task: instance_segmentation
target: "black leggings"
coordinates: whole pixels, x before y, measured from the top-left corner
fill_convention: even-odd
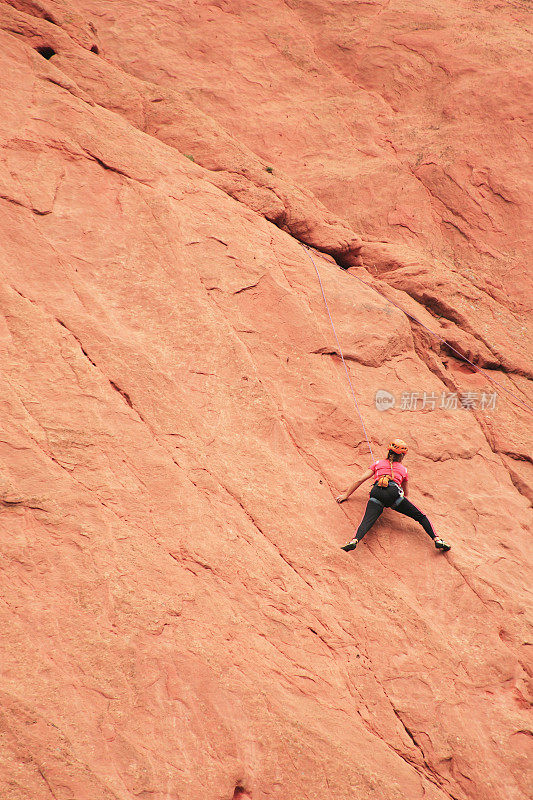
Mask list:
[[[356,537],[359,542],[370,529],[381,515],[385,507],[390,507],[394,510],[413,519],[421,524],[425,531],[433,540],[437,537],[428,518],[412,503],[404,497],[397,484],[391,481],[387,488],[378,487],[375,483],[370,493],[370,496],[365,513],[357,531]]]

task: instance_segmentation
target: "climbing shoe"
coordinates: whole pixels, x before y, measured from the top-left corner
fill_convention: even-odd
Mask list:
[[[451,545],[450,545],[440,538],[437,538],[434,540],[435,548],[441,550],[445,552],[450,550],[451,549]]]
[[[348,552],[355,549],[357,547],[358,541],[356,538],[354,538],[346,544],[340,548],[347,552]]]

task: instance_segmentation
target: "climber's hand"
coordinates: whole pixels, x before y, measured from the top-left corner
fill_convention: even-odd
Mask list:
[[[339,503],[341,503],[347,500],[348,498],[345,493],[341,494],[342,495],[337,496],[336,501]]]

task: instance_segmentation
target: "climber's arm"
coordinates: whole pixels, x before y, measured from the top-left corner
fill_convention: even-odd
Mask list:
[[[403,491],[404,493],[404,497],[407,498],[408,496],[408,480],[406,479],[404,479],[402,486]]]
[[[337,502],[341,503],[348,499],[353,492],[363,483],[374,475],[373,469],[368,469],[365,473],[360,476],[347,490],[336,498]]]

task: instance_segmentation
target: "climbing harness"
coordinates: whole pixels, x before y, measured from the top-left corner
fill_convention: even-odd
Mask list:
[[[419,325],[430,334],[445,344],[448,348],[459,356],[461,360],[466,362],[474,369],[482,374],[493,384],[505,392],[528,411],[533,412],[533,406],[526,402],[493,378],[482,368],[478,366],[471,361],[442,337],[433,331],[413,315],[406,311],[398,304],[384,295],[376,288],[355,274],[346,271],[346,274],[357,280],[368,288],[375,291],[388,302],[400,310],[400,311]],[[308,253],[314,265],[318,276],[319,274],[316,265],[310,254],[308,246],[300,242],[302,246]],[[317,254],[324,260],[330,263],[332,263],[321,254]],[[323,296],[326,303],[324,292],[322,289]]]
[[[389,460],[391,472],[391,475],[387,475],[383,476],[377,481],[377,485],[382,488],[387,488],[390,481],[395,482],[395,478],[393,470],[393,462],[392,458]]]
[[[349,384],[357,412],[359,416],[363,430],[370,453],[373,461],[375,460],[364,422],[350,377],[332,318],[327,301],[323,287],[319,271],[315,262],[308,248],[301,243],[312,262],[318,278],[322,295],[326,308],[337,345],[338,351],[340,355]]]

